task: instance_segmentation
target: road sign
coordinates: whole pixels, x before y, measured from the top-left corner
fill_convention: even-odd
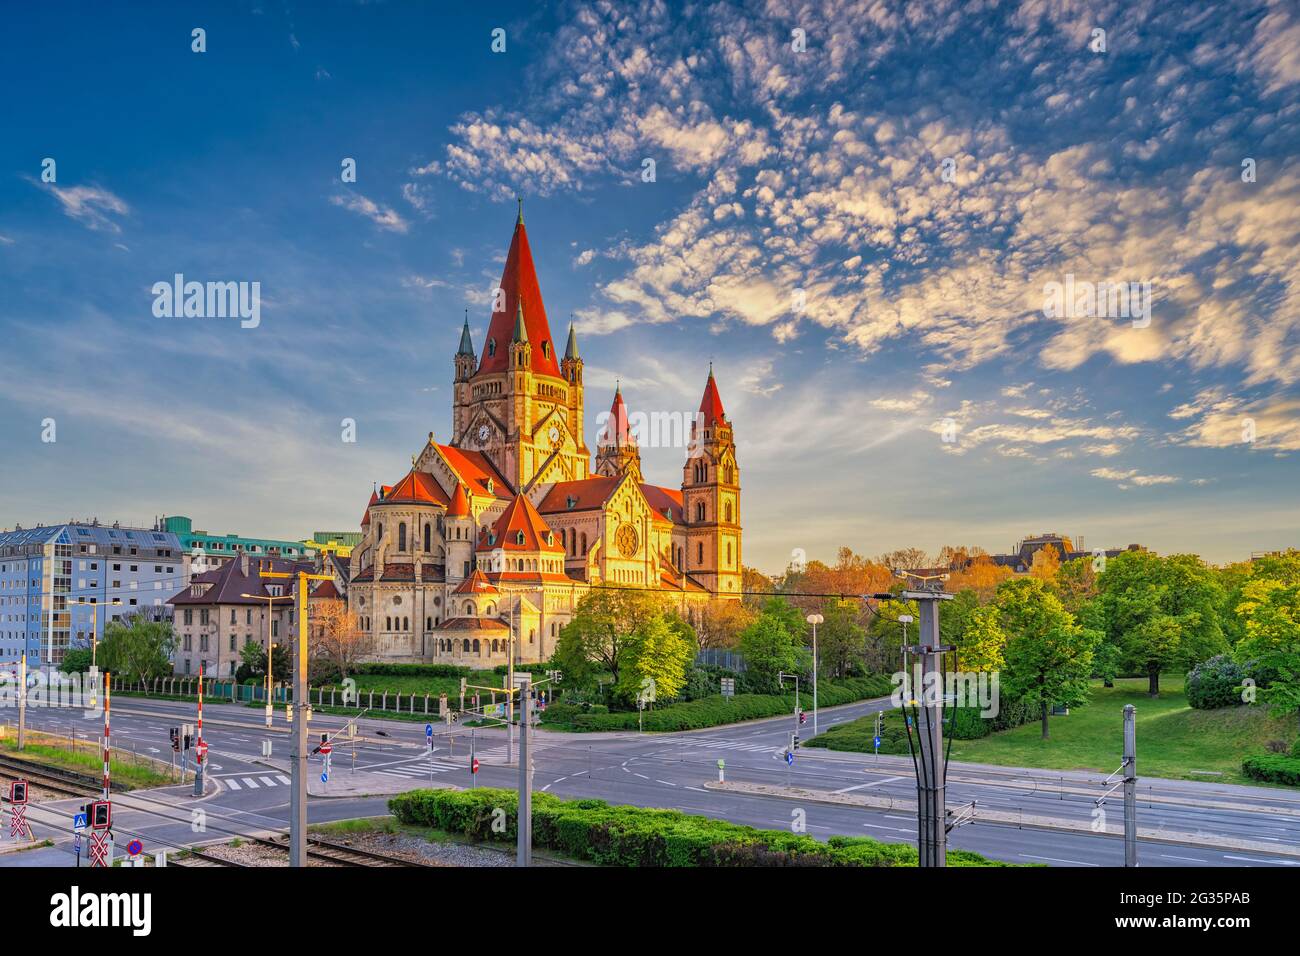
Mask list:
[[[327,783],[330,775],[326,772],[321,772],[320,778],[322,783]]]
[[[786,751],[786,761],[787,765],[792,766],[794,762],[795,758],[793,751]]]
[[[204,740],[200,739],[196,745],[197,754],[200,761],[204,759],[208,750],[208,743]]]
[[[137,840],[132,840],[127,847],[128,854],[133,857],[139,855],[143,849],[141,841]]]
[[[425,727],[425,734],[426,738],[432,738],[434,731],[432,723],[427,723]]]
[[[321,753],[327,756],[332,752],[332,743],[326,742],[321,743],[320,749]]]
[[[881,746],[881,737],[875,735],[874,740],[874,745],[877,750]]]
[[[470,769],[472,774],[478,774],[480,764],[476,756],[471,759],[471,765]]]
[[[74,813],[73,824],[74,831],[78,832],[83,831],[88,827],[88,814],[84,813]]]
[[[721,694],[726,698],[734,697],[735,689],[735,685],[734,678],[721,678]]]

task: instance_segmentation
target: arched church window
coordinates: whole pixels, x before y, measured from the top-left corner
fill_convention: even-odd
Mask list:
[[[398,529],[398,551],[406,551],[406,526],[405,522],[400,522]]]
[[[470,643],[469,639],[463,639],[463,652],[468,653],[470,649]]]
[[[473,639],[473,651],[476,655],[480,653],[480,641],[477,639]]]
[[[581,553],[584,555],[588,553],[588,545],[587,534],[584,532],[581,537]]]
[[[424,526],[424,531],[423,550],[427,552],[431,551],[432,526],[426,522]]]
[[[487,347],[489,356],[495,356],[496,350],[496,343],[494,337],[493,339],[489,339]]]
[[[730,502],[726,502],[724,506],[725,514],[725,520],[728,522],[732,521],[732,506]]]

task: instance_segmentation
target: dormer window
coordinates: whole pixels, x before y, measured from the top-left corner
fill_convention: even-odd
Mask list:
[[[554,534],[552,531],[548,531],[547,536],[547,542],[548,546],[553,546],[555,542],[554,539]]]
[[[566,505],[569,510],[571,510],[576,506],[577,502],[577,498],[572,495],[566,496]]]
[[[489,494],[495,494],[495,488],[493,479],[487,478],[485,483],[486,489]]]
[[[525,533],[521,530],[516,532],[515,538],[518,545],[524,545],[526,542],[526,538]]]
[[[549,341],[543,340],[541,344],[542,353],[544,357],[549,358],[550,356],[550,352]]]

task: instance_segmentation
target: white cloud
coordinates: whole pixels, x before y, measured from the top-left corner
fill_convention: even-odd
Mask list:
[[[404,234],[409,230],[409,223],[390,207],[379,204],[360,194],[350,194],[346,196],[335,195],[329,198],[332,204],[356,213],[368,219],[381,229]]]

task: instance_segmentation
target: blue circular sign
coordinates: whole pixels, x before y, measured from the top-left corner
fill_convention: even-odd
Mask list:
[[[425,732],[426,737],[433,737],[433,727],[431,723],[426,725]]]
[[[324,783],[328,782],[328,773],[323,772],[320,776],[321,781]]]
[[[786,755],[786,761],[788,765],[793,765],[794,761],[794,754],[792,751],[788,751]]]
[[[133,856],[140,854],[143,848],[140,840],[133,840],[128,845],[127,849],[129,854]]]
[[[881,739],[878,735],[874,739],[874,746],[878,748],[881,743]]]

